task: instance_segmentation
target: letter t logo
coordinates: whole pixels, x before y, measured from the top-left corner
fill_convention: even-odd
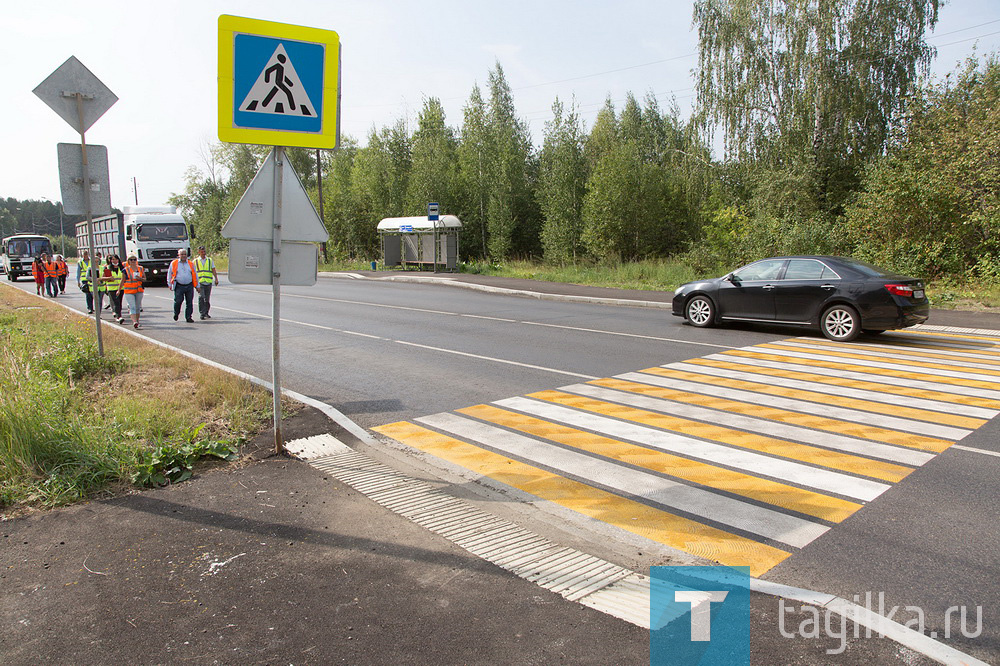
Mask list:
[[[728,595],[728,591],[674,591],[674,602],[691,603],[691,641],[711,641],[711,622],[710,607],[713,602],[720,603],[724,601]]]

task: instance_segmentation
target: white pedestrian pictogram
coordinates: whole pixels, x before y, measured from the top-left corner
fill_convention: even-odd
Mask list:
[[[315,110],[311,101],[282,44],[280,42],[240,106],[240,111],[307,117],[315,117]]]

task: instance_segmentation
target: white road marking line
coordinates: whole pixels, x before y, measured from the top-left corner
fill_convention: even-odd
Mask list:
[[[825,432],[820,432],[807,428],[687,404],[661,400],[585,384],[560,387],[560,390],[603,400],[719,425],[787,440],[913,466],[920,466],[933,459],[934,454],[927,452]]]
[[[827,526],[656,476],[577,452],[549,445],[527,437],[450,413],[444,413],[416,419],[421,423],[485,445],[509,455],[555,470],[566,476],[586,479],[588,484],[613,488],[616,492],[649,500],[669,509],[675,509],[796,547],[803,547],[829,530]]]
[[[920,380],[865,373],[783,361],[775,361],[723,354],[713,354],[703,358],[738,364],[801,372],[826,376],[880,383],[907,388],[913,388],[995,400],[1000,400],[1000,391]]]
[[[1000,457],[1000,452],[996,452],[978,448],[965,446],[961,445],[954,445],[949,448],[958,449],[965,451],[978,453],[991,456]]]
[[[437,347],[399,340],[393,340],[397,343],[420,348],[446,353],[475,358],[479,359],[537,370],[587,379],[598,379],[598,377],[562,370],[541,366],[492,357],[454,350]]]
[[[971,430],[933,423],[883,415],[830,405],[823,404],[707,384],[699,384],[683,380],[636,372],[615,375],[618,379],[723,398],[807,414],[879,427],[956,440],[962,439],[973,431]]]
[[[767,456],[756,452],[700,440],[638,424],[619,421],[610,417],[580,411],[564,406],[527,398],[511,398],[492,403],[499,406],[534,415],[541,418],[596,432],[614,438],[638,443],[644,446],[785,481],[790,483],[869,502],[891,487],[880,482],[860,478],[834,471],[810,466],[805,463]]]
[[[569,330],[635,338],[666,342],[674,342],[699,346],[705,346],[726,349],[734,349],[733,345],[724,345],[700,342],[655,336],[635,334],[604,330],[570,326],[522,320],[517,322],[526,325],[555,328]]]
[[[948,402],[914,397],[905,397],[894,394],[885,394],[873,390],[852,388],[822,383],[761,374],[684,362],[679,362],[660,366],[664,368],[721,378],[741,380],[787,388],[798,389],[837,396],[895,405],[902,403],[908,407],[984,419],[990,419],[998,415],[1000,411]]]

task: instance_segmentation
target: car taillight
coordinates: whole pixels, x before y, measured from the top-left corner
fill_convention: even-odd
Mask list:
[[[913,298],[914,292],[913,287],[899,284],[886,284],[885,287],[891,294],[909,298]]]

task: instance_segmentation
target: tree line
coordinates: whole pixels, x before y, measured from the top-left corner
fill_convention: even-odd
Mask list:
[[[699,38],[695,112],[682,119],[675,104],[664,110],[651,93],[640,100],[630,93],[619,109],[608,99],[589,128],[581,121],[575,100],[556,99],[537,148],[517,110],[500,62],[488,73],[486,87],[473,86],[458,126],[451,126],[437,97],[426,98],[413,128],[404,119],[369,132],[365,146],[345,135],[337,152],[289,149],[288,156],[314,200],[320,198],[317,159],[322,176],[323,217],[330,234],[329,251],[338,256],[369,260],[377,256],[376,224],[384,217],[423,215],[430,200],[463,220],[461,258],[494,262],[532,257],[555,263],[588,261],[613,262],[675,256],[708,273],[768,255],[788,253],[846,253],[920,275],[994,275],[999,271],[1000,131],[1000,68],[995,55],[971,61],[941,81],[926,78],[934,53],[924,37],[938,22],[939,0],[835,0],[803,3],[790,0],[697,0],[693,15]],[[187,171],[185,192],[172,198],[211,245],[225,246],[218,232],[268,151],[262,147],[222,143],[206,147],[203,164]],[[717,135],[724,141],[724,153],[715,159],[710,148]]]

